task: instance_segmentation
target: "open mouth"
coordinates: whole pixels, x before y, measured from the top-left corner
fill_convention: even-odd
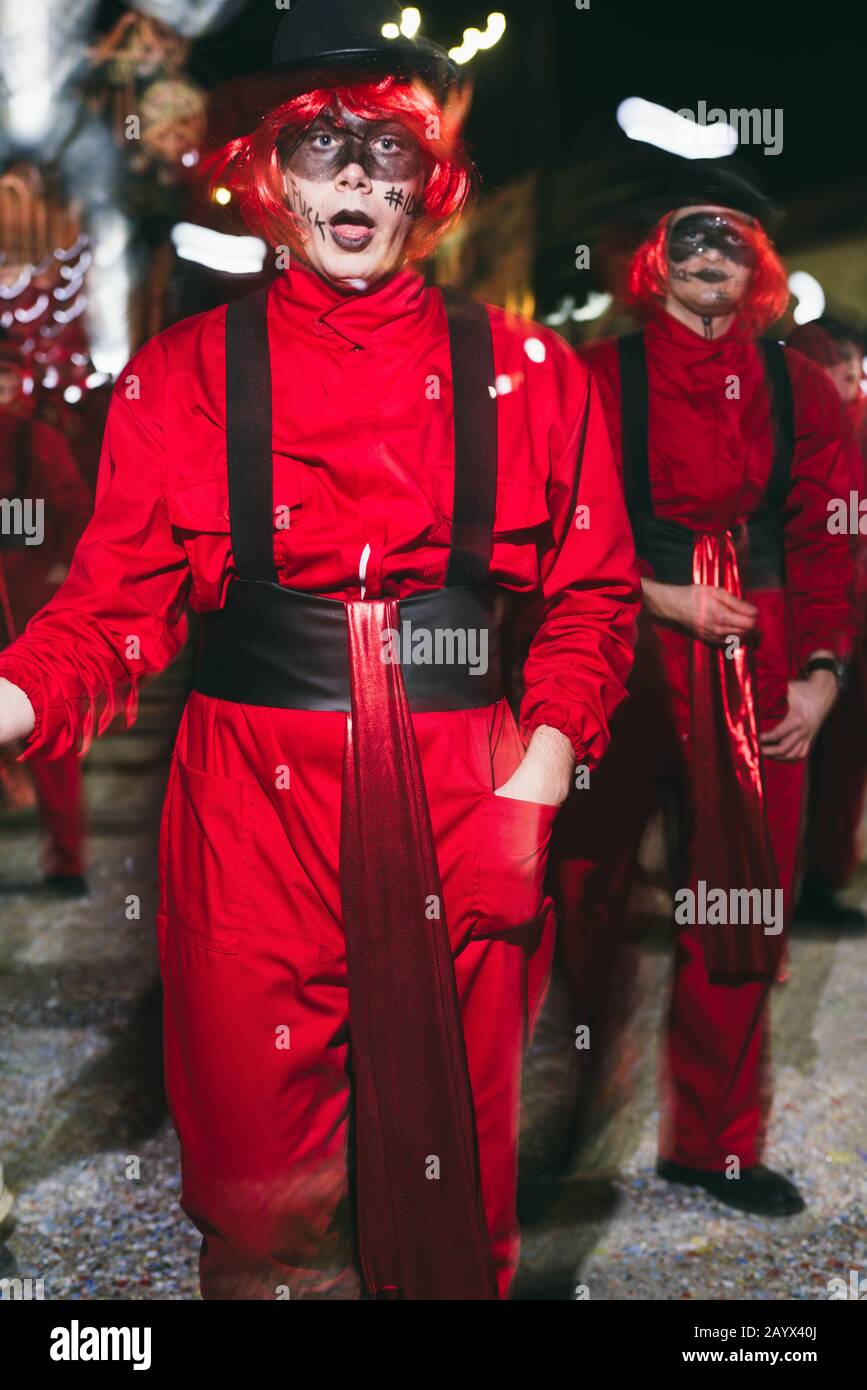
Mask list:
[[[706,283],[713,284],[719,283],[728,279],[728,275],[722,271],[708,268],[694,273],[695,278],[699,279]]]
[[[368,215],[358,210],[345,209],[335,214],[329,221],[330,232],[333,240],[342,250],[359,251],[365,249],[372,239],[375,231],[375,224]]]

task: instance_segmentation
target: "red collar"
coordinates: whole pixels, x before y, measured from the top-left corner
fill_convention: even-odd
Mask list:
[[[311,332],[350,349],[368,348],[416,326],[434,312],[433,297],[420,274],[412,269],[406,268],[365,292],[341,290],[306,267],[293,266],[274,283],[271,300],[272,308],[296,330]]]
[[[670,340],[671,345],[686,353],[694,353],[699,356],[715,355],[716,351],[725,352],[734,346],[741,347],[745,341],[737,315],[726,332],[710,340],[695,332],[660,306],[653,309],[647,326],[654,335]]]

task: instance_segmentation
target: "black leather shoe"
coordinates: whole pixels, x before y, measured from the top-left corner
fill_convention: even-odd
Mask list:
[[[703,1188],[718,1200],[739,1210],[767,1216],[792,1216],[804,1210],[805,1203],[794,1184],[784,1177],[760,1164],[742,1170],[739,1178],[727,1178],[724,1174],[684,1166],[669,1160],[657,1160],[657,1175],[670,1182]]]
[[[860,908],[843,903],[834,891],[817,879],[804,879],[795,915],[797,921],[820,923],[843,929],[854,929],[860,931],[867,929],[867,914]]]
[[[43,880],[42,887],[44,891],[55,897],[66,899],[72,899],[87,896],[90,890],[87,880],[81,875],[57,873],[46,876]]]

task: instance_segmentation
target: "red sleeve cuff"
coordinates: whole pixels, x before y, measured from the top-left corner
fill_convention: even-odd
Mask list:
[[[5,679],[23,691],[30,701],[35,717],[34,729],[23,743],[23,750],[17,761],[27,758],[39,749],[44,741],[43,723],[45,703],[41,677],[36,670],[25,662],[14,657],[0,657],[0,678]]]
[[[596,740],[589,738],[586,730],[568,709],[565,705],[553,704],[535,707],[530,713],[521,716],[519,723],[520,731],[526,745],[535,729],[543,725],[557,730],[569,739],[576,757],[576,765],[584,765],[597,762],[597,757],[590,758],[588,754],[590,748]]]

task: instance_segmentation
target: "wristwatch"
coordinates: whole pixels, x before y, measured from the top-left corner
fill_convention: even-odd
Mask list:
[[[801,673],[802,679],[806,679],[816,670],[827,670],[835,675],[840,690],[846,689],[848,679],[849,664],[845,661],[835,658],[818,656],[810,659],[805,663]]]

